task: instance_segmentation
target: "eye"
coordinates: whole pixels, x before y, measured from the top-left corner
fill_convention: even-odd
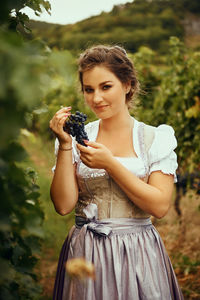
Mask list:
[[[109,85],[104,85],[103,88],[103,90],[107,90],[111,88],[113,86]]]
[[[84,90],[84,92],[88,93],[92,93],[93,91],[93,89],[88,87],[87,86]]]

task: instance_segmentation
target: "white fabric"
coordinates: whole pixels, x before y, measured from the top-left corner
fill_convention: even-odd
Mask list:
[[[137,176],[141,178],[145,177],[148,171],[149,175],[155,171],[161,171],[165,174],[170,174],[174,175],[174,181],[177,182],[176,175],[176,170],[178,166],[176,152],[175,154],[174,150],[178,144],[174,135],[174,131],[172,127],[164,124],[159,126],[155,129],[154,139],[148,153],[141,153],[141,148],[145,149],[144,146],[140,148],[140,144],[144,142],[138,133],[138,129],[140,124],[135,118],[134,120],[133,137],[133,141],[134,149],[138,157],[114,157],[119,161],[130,171]],[[77,162],[77,174],[83,177],[93,177],[105,175],[106,171],[103,169],[92,169],[88,167],[82,163],[79,157],[78,151],[76,147],[76,142],[74,138],[73,139],[72,147],[73,147],[72,153],[73,163]],[[95,141],[97,137],[99,128],[99,120],[92,122],[88,123],[85,127],[88,137],[90,141]],[[56,140],[55,145],[55,154],[57,155],[59,144],[58,140]]]
[[[171,126],[162,124],[156,128],[155,129],[155,134],[153,142],[148,152],[149,171],[149,175],[150,174],[155,171],[161,171],[165,174],[173,174],[174,176],[174,180],[176,183],[177,179],[176,174],[176,170],[178,166],[177,161],[177,156],[174,150],[177,146],[177,142],[175,137],[173,128]]]

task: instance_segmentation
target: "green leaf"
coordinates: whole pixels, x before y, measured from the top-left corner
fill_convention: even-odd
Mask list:
[[[4,160],[9,161],[11,162],[24,160],[27,156],[27,154],[25,150],[22,145],[18,142],[17,141],[13,141],[9,143],[7,148],[6,149],[2,154],[2,158],[3,156]]]

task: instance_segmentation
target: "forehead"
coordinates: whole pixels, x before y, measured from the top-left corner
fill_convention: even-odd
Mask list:
[[[115,75],[114,73],[110,71],[107,67],[103,66],[95,66],[95,67],[91,69],[84,72],[83,73],[83,84],[86,85],[92,85],[101,84],[102,82],[109,81],[119,81],[119,80]]]

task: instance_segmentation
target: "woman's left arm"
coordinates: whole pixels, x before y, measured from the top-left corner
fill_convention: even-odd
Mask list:
[[[108,173],[121,188],[125,192],[129,199],[135,203],[139,207],[146,212],[158,218],[162,218],[167,212],[170,206],[173,191],[174,183],[174,176],[164,174],[160,171],[156,171],[151,173],[149,177],[148,183],[146,183],[135,175],[122,165],[119,161],[115,159],[110,150],[103,145],[98,143],[92,142],[87,142],[90,147],[86,147],[79,145],[77,146],[81,152],[81,159],[88,167],[93,168],[98,168],[105,169]]]
[[[133,202],[143,210],[157,218],[161,218],[165,216],[170,206],[173,191],[174,183],[174,176],[164,174],[160,171],[156,171],[151,174],[147,183],[140,179],[128,170],[119,162],[114,159],[111,165],[106,169],[109,174],[118,184],[121,188]]]

